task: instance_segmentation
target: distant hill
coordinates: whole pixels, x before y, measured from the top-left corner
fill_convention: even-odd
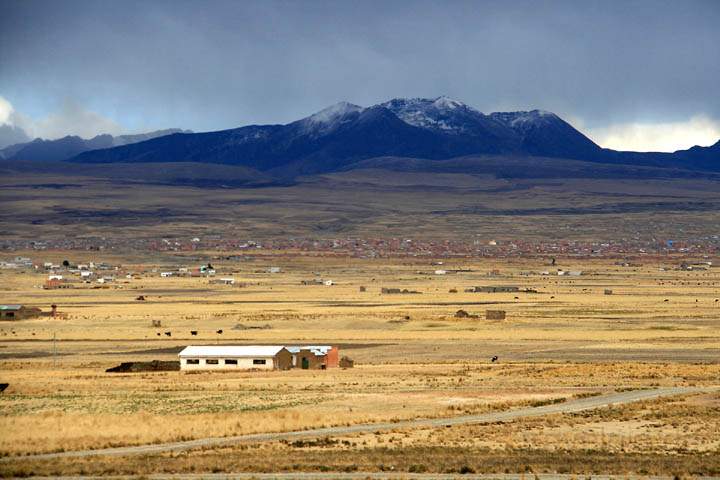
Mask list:
[[[114,136],[107,134],[99,135],[90,139],[83,139],[77,136],[68,136],[54,140],[36,139],[30,142],[22,143],[9,146],[0,151],[0,158],[11,160],[48,161],[61,161],[66,160],[86,151],[122,146],[168,135],[184,131],[179,129],[166,129],[141,134]]]

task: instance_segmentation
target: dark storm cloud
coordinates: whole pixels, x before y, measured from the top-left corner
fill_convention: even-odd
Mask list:
[[[554,111],[591,128],[634,122],[677,122],[701,115],[720,120],[720,96],[716,93],[720,71],[720,1],[696,1],[464,2],[459,1],[321,2],[302,1],[284,2],[157,1],[148,2],[0,0],[0,95],[9,100],[18,112],[37,117],[47,115],[69,99],[128,128],[177,126],[197,130],[228,128],[249,123],[278,123],[293,120],[343,99],[366,106],[394,97],[450,95],[483,111],[539,108]]]

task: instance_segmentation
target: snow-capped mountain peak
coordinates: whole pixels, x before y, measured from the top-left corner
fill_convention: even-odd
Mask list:
[[[433,101],[433,105],[437,108],[444,109],[450,109],[450,110],[462,107],[468,107],[463,103],[446,96],[440,96]]]
[[[299,121],[303,124],[305,132],[312,131],[319,133],[325,133],[346,122],[354,120],[358,114],[364,110],[363,107],[342,101],[328,107]]]
[[[504,112],[497,112],[490,114],[491,118],[512,128],[520,128],[526,126],[543,125],[556,120],[560,117],[549,111],[535,109],[537,110],[526,111]]]
[[[308,117],[307,119],[315,123],[327,123],[332,122],[348,114],[359,112],[363,110],[363,108],[357,105],[352,104],[348,102],[342,101],[328,107]]]
[[[483,117],[483,114],[463,103],[445,96],[442,96],[434,99],[416,98],[405,99],[401,98],[391,100],[379,105],[390,110],[403,121],[411,125],[418,127],[442,131],[446,133],[461,133],[465,131],[471,118]]]

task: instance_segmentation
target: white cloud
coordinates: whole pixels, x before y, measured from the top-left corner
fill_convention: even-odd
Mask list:
[[[77,135],[83,138],[90,138],[105,133],[116,135],[124,133],[122,126],[110,119],[85,108],[77,102],[69,99],[65,100],[59,111],[49,114],[44,117],[35,119],[16,111],[11,103],[0,95],[0,125],[9,125],[21,128],[31,137],[38,137],[46,139],[55,139],[70,135]]]
[[[33,122],[33,136],[49,139],[59,138],[68,135],[77,135],[83,138],[90,138],[100,134],[107,133],[115,135],[123,132],[122,127],[112,120],[84,108],[76,102],[71,100],[66,100],[59,111],[48,115]]]
[[[8,124],[10,119],[11,114],[13,113],[14,109],[11,103],[4,98],[5,97],[0,96],[0,125]]]
[[[696,145],[703,146],[709,146],[720,140],[720,123],[706,116],[696,116],[685,122],[659,123],[637,123],[617,124],[606,127],[590,129],[587,132],[589,137],[601,146],[617,150],[670,152],[689,148]]]

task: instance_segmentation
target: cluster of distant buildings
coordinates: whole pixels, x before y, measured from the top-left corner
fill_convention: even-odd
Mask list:
[[[86,237],[78,239],[67,238],[36,241],[13,240],[9,239],[0,242],[0,251],[54,249],[96,251],[147,251],[165,252],[172,251],[185,252],[213,250],[242,252],[248,254],[259,251],[325,252],[329,254],[365,258],[401,256],[422,257],[485,257],[494,258],[531,257],[553,255],[585,257],[616,257],[620,256],[680,254],[696,255],[720,253],[720,235],[715,235],[677,240],[669,240],[637,237],[592,241],[544,241],[483,239],[469,234],[466,239],[430,240],[420,240],[408,238],[354,238],[316,239],[299,237],[275,238],[261,241],[222,237],[218,235],[207,235],[200,237],[146,239],[129,238]]]

